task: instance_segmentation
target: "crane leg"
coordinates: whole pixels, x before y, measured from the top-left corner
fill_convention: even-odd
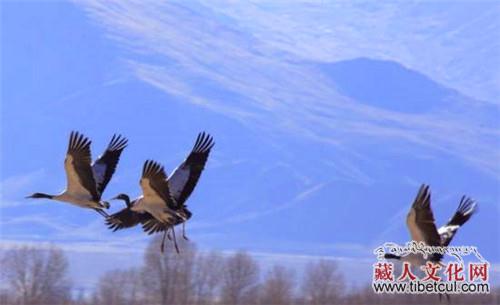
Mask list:
[[[165,238],[167,234],[168,230],[169,229],[165,230],[163,236],[160,248],[162,254],[163,252],[164,254]]]
[[[102,216],[106,218],[109,217],[109,214],[108,214],[104,211],[100,209],[96,208],[94,210],[96,211]]]
[[[185,222],[182,223],[183,238],[188,241],[189,241],[189,240],[186,235],[185,228]]]
[[[180,252],[177,244],[175,233],[175,231],[174,227],[172,227],[172,231],[174,244],[176,251],[179,255]]]

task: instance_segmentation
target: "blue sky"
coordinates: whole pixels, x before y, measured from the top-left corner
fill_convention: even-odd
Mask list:
[[[479,201],[480,211],[457,235],[454,244],[476,245],[486,259],[495,264],[496,280],[500,272],[499,145],[498,116],[500,41],[499,5],[491,2],[385,4],[329,3],[322,1],[294,2],[241,2],[230,5],[219,1],[183,1],[145,5],[139,2],[89,1],[49,2],[2,2],[1,201],[0,205],[2,245],[5,249],[20,243],[57,244],[68,250],[75,274],[85,272],[78,285],[90,286],[100,272],[121,265],[138,265],[148,240],[138,228],[113,234],[106,230],[99,215],[55,202],[23,200],[24,196],[35,191],[54,193],[65,187],[63,160],[70,130],[79,130],[93,139],[93,155],[99,154],[115,131],[131,139],[115,176],[103,197],[108,198],[122,192],[139,195],[138,180],[143,161],[149,157],[161,161],[170,172],[185,157],[199,131],[206,130],[215,137],[216,145],[200,183],[188,204],[195,213],[187,232],[202,250],[234,251],[242,248],[256,255],[263,264],[279,261],[298,267],[317,257],[337,258],[351,273],[352,282],[369,280],[374,248],[384,241],[405,242],[408,238],[404,216],[421,182],[430,184],[433,191],[433,204],[438,224],[448,220],[464,193]]]

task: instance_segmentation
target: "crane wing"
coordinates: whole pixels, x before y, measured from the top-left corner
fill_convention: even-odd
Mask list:
[[[199,180],[206,163],[211,150],[215,143],[210,135],[203,132],[198,135],[198,136],[192,150],[184,162],[181,163],[174,171],[168,181],[171,189],[172,194],[179,205],[183,205],[189,196],[190,196]]]
[[[125,147],[127,146],[128,140],[120,135],[113,135],[113,136],[105,151],[92,165],[93,175],[96,181],[97,185],[97,190],[101,195],[104,191],[115,171],[121,154]]]
[[[67,179],[67,191],[72,194],[87,195],[91,196],[94,201],[100,200],[100,194],[97,190],[96,185],[91,166],[91,155],[90,146],[91,142],[88,138],[77,132],[73,131],[71,133],[67,152],[65,160],[65,168]]]

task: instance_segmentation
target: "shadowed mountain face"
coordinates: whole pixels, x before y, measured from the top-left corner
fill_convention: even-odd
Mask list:
[[[416,71],[407,69],[398,63],[391,61],[385,61],[366,58],[359,58],[327,64],[319,65],[319,70],[333,80],[334,85],[342,95],[366,104],[390,110],[408,113],[423,113],[444,106],[446,99],[457,95],[456,91],[441,86],[424,75]]]

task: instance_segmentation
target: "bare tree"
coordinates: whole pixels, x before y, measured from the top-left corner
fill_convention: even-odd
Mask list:
[[[344,282],[342,274],[339,271],[337,265],[334,261],[324,260],[317,261],[319,262],[309,264],[305,272],[304,280],[302,290],[304,300],[309,304],[320,305],[339,303],[344,287]]]
[[[182,238],[178,239],[181,253],[177,254],[171,243],[167,243],[164,254],[160,252],[160,245],[161,237],[156,237],[149,245],[145,254],[145,264],[142,273],[142,279],[144,292],[146,296],[146,301],[153,304],[187,304],[191,303],[190,298],[192,294],[192,276],[195,259],[196,250],[195,246]]]
[[[9,285],[9,288],[17,302],[23,305],[63,304],[70,299],[70,284],[67,277],[68,263],[66,258],[61,250],[54,247],[46,250],[32,247],[22,247],[7,251],[2,259],[2,274]]]
[[[89,301],[86,295],[85,294],[85,289],[81,288],[77,290],[73,300],[72,305],[85,305],[89,304]],[[100,303],[98,301],[97,298],[93,304],[96,305]]]
[[[13,294],[7,289],[1,289],[0,292],[0,304],[5,305],[12,305],[16,304],[16,302]]]
[[[275,265],[268,273],[264,281],[262,289],[261,304],[268,305],[272,305],[291,304],[293,299],[294,281],[294,273],[290,270],[283,266]]]
[[[122,284],[123,279],[121,275],[122,272],[118,270],[114,270],[105,273],[99,280],[96,297],[96,301],[100,304],[117,305],[123,304],[125,301],[122,295],[122,291],[120,288]]]
[[[136,269],[131,269],[127,270],[117,270],[109,271],[100,278],[97,291],[97,303],[105,305],[135,305],[141,303],[141,298],[140,291],[141,285],[139,273]]]
[[[145,254],[144,266],[137,269],[116,270],[108,272],[101,277],[93,295],[87,295],[82,291],[71,300],[70,286],[67,277],[68,264],[62,251],[56,248],[46,250],[29,247],[24,247],[8,251],[0,258],[2,279],[0,290],[0,304],[5,305],[135,305],[180,304],[204,305],[213,304],[256,304],[269,305],[292,304],[315,304],[319,305],[336,304],[382,304],[386,305],[443,304],[437,295],[378,294],[374,293],[371,286],[364,286],[345,293],[344,280],[335,262],[323,260],[312,263],[306,268],[302,281],[300,293],[295,293],[294,271],[282,266],[274,266],[260,282],[258,265],[252,257],[242,252],[226,257],[214,252],[206,254],[197,252],[195,246],[186,241],[179,240],[181,253],[177,254],[170,243],[165,254],[159,252],[159,238],[152,240]],[[451,304],[499,304],[500,296],[500,287],[491,287],[491,294],[473,294],[451,295]]]
[[[215,252],[207,254],[199,254],[196,259],[196,263],[194,267],[193,278],[193,304],[197,304],[201,305],[214,303],[217,297],[218,292],[222,276],[221,271],[224,265],[223,257],[219,254]]]
[[[258,283],[259,277],[259,269],[257,264],[249,255],[242,252],[239,252],[228,258],[226,260],[223,272],[221,296],[223,304],[244,304],[253,303],[256,297],[256,293],[255,289]]]

